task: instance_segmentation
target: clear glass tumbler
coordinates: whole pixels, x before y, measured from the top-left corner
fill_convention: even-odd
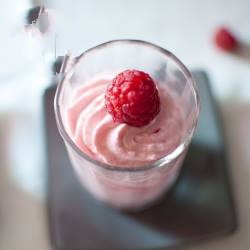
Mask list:
[[[144,41],[136,40],[114,40],[102,44],[88,50],[81,54],[76,60],[72,68],[58,85],[55,97],[55,111],[58,128],[66,146],[73,167],[79,180],[84,187],[98,199],[117,208],[129,210],[139,210],[149,205],[161,197],[172,185],[178,176],[182,163],[191,140],[196,126],[199,113],[199,100],[196,87],[196,83],[188,70],[172,53],[158,46]],[[136,69],[149,73],[157,83],[166,85],[174,100],[181,108],[181,115],[183,116],[185,124],[180,143],[170,152],[160,159],[147,165],[135,167],[121,167],[109,165],[92,158],[81,151],[71,138],[68,130],[65,116],[68,103],[73,92],[80,85],[87,83],[99,75],[112,75],[114,78],[117,73],[127,69]]]

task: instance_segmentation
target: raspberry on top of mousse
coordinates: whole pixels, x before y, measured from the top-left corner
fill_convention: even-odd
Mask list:
[[[144,126],[150,123],[157,115],[160,111],[160,100],[158,90],[152,78],[146,73],[142,71],[136,70],[125,70],[117,75],[112,81],[112,82],[108,87],[105,96],[105,103],[107,111],[112,115],[114,122],[125,123],[131,126],[140,127]]]

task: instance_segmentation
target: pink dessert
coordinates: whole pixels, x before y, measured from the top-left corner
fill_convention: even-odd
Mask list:
[[[190,144],[197,123],[199,112],[199,100],[195,82],[189,71],[177,57],[170,52],[154,44],[144,41],[124,39],[126,40],[116,40],[101,44],[88,50],[73,60],[65,63],[72,67],[58,84],[54,104],[57,126],[64,142],[73,168],[79,181],[90,194],[109,205],[127,210],[141,210],[160,199],[172,186],[179,174],[183,160]]]
[[[123,123],[114,122],[111,115],[107,111],[105,105],[105,92],[112,79],[99,79],[99,80],[85,84],[76,89],[72,97],[71,102],[68,108],[67,120],[69,133],[73,140],[82,151],[90,157],[113,166],[122,167],[143,166],[159,159],[175,149],[180,142],[182,137],[183,125],[183,121],[181,116],[180,107],[174,101],[167,89],[160,85],[158,85],[160,101],[160,112],[149,124],[142,127],[131,126]]]
[[[122,168],[122,172],[102,169],[95,164],[79,158],[75,152],[68,147],[69,154],[74,167],[81,182],[90,192],[99,199],[120,208],[137,209],[153,201],[171,186],[177,178],[185,152],[181,149],[170,159],[157,163],[158,167],[150,168],[147,170],[131,172],[131,167],[140,168],[144,168],[174,151],[180,145],[183,138],[184,130],[184,121],[180,107],[174,99],[166,84],[160,82],[153,86],[156,90],[148,88],[148,95],[152,95],[144,102],[145,95],[135,105],[141,105],[140,109],[129,109],[130,117],[122,116],[121,112],[126,112],[125,106],[114,105],[109,106],[110,102],[117,103],[112,94],[117,92],[114,85],[110,96],[108,96],[111,88],[112,78],[106,78],[100,77],[74,89],[70,97],[66,108],[65,125],[68,134],[81,151],[91,158],[99,162],[107,164],[118,170]],[[135,112],[141,112],[141,109],[149,112],[142,112],[140,117],[140,121],[134,116]],[[125,102],[131,99],[132,93],[126,93]],[[125,97],[119,94],[119,98]],[[128,172],[123,170],[129,168]],[[125,123],[119,123],[124,120]],[[146,105],[151,101],[150,105]]]

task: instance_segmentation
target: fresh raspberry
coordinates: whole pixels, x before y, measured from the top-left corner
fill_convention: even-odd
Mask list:
[[[135,70],[125,70],[117,75],[107,89],[105,97],[106,103],[106,108],[108,112],[112,115],[114,121],[127,124],[132,126],[141,127],[146,125],[156,117],[160,110],[160,101],[158,91],[156,86],[154,82],[151,77],[147,74],[141,71]]]
[[[214,39],[216,44],[219,48],[229,52],[234,50],[238,45],[238,42],[235,36],[226,28],[219,28],[215,34],[215,35]]]

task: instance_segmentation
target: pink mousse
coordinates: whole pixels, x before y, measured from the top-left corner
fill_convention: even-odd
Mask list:
[[[72,95],[67,110],[66,120],[68,133],[79,148],[90,157],[113,166],[124,167],[143,166],[159,159],[171,152],[180,144],[183,134],[183,126],[184,122],[181,113],[180,107],[175,103],[168,90],[163,84],[159,84],[158,87],[161,104],[161,111],[151,123],[143,127],[134,127],[124,124],[115,123],[110,114],[106,111],[105,104],[105,95],[106,89],[111,80],[109,79],[100,79],[81,86],[76,89]]]

